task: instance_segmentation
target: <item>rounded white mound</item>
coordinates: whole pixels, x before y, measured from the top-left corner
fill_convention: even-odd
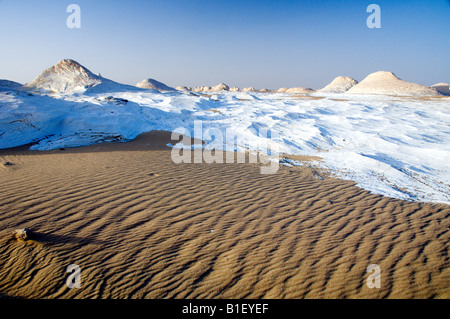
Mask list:
[[[174,91],[175,89],[171,87],[170,87],[165,84],[154,79],[148,78],[136,84],[136,87],[147,89],[154,89],[160,91]]]
[[[448,83],[440,83],[430,86],[435,89],[442,94],[446,95],[450,95],[450,84]]]
[[[16,89],[22,86],[20,83],[8,80],[0,79],[0,87],[3,88]]]
[[[378,71],[367,76],[363,81],[349,89],[346,93],[353,94],[378,94],[404,96],[436,96],[441,95],[436,89],[418,84],[405,81],[398,78],[394,73],[385,71]]]
[[[343,93],[347,91],[351,88],[358,84],[358,82],[354,79],[350,77],[342,76],[337,76],[333,81],[323,88],[317,91],[317,92],[324,93]]]
[[[36,78],[31,82],[23,86],[26,89],[48,91],[59,92],[63,92],[80,90],[95,86],[102,82],[102,77],[97,76],[74,60],[64,59],[55,65],[45,70]]]
[[[298,93],[307,94],[315,92],[315,91],[310,88],[299,87],[295,87],[293,88],[289,88],[284,91],[284,93]]]
[[[211,88],[211,91],[215,92],[224,91],[229,91],[229,86],[223,83],[221,83]]]
[[[206,92],[211,91],[211,87],[207,86],[199,86],[201,87],[196,87],[192,90],[195,92]]]

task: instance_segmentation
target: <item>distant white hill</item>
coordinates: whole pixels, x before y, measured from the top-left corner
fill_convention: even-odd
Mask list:
[[[436,89],[414,83],[409,82],[399,79],[396,75],[391,72],[383,71],[378,71],[367,76],[363,81],[349,89],[346,93],[353,94],[382,94],[387,95],[410,96],[434,96],[441,95]]]
[[[293,88],[289,88],[283,93],[298,93],[307,94],[312,93],[315,91],[309,88],[299,87],[295,87]]]
[[[8,80],[0,79],[0,88],[16,89],[21,87],[22,85],[20,83]]]
[[[435,89],[439,92],[445,95],[450,95],[450,84],[448,83],[440,83],[430,86]]]
[[[163,83],[153,79],[149,78],[148,78],[136,84],[136,87],[147,89],[155,89],[159,91],[174,91],[175,89],[171,87],[170,87]]]
[[[203,86],[199,87],[195,87],[193,90],[195,92],[206,92],[211,91],[211,87],[207,86]]]
[[[201,118],[205,130],[213,129],[223,133],[223,137],[236,136],[230,141],[215,137],[207,142],[204,148],[222,150],[233,149],[244,152],[259,152],[275,155],[278,151],[284,154],[319,156],[322,160],[313,163],[330,172],[333,176],[353,180],[359,186],[372,192],[406,200],[441,202],[450,204],[450,173],[446,159],[450,157],[450,137],[446,123],[450,123],[449,97],[434,99],[400,99],[382,95],[347,94],[345,99],[299,99],[295,96],[259,93],[225,92],[210,95],[220,95],[220,99],[193,93],[170,92],[164,93],[155,90],[123,85],[94,75],[78,64],[67,61],[46,72],[34,82],[33,88],[58,89],[65,94],[32,94],[16,89],[0,89],[0,149],[32,143],[32,149],[43,150],[73,147],[103,142],[130,140],[142,133],[154,130],[174,131],[184,127],[190,137],[195,135],[195,121]],[[387,88],[414,88],[414,92],[429,92],[430,88],[409,84],[389,74],[385,79],[374,81],[378,88],[387,83]]]
[[[211,88],[211,91],[215,92],[224,91],[229,91],[229,86],[223,83],[221,83]]]
[[[319,93],[343,93],[347,91],[354,86],[358,84],[358,82],[354,79],[350,77],[342,76],[337,76],[333,81],[323,88],[317,91]]]
[[[68,59],[64,59],[55,65],[45,70],[31,82],[23,86],[23,89],[32,91],[49,92],[62,92],[66,93],[83,92],[89,90],[89,92],[95,93],[111,91],[132,91],[137,90],[137,88],[129,85],[121,84],[94,74],[76,61]]]
[[[230,91],[230,90],[229,86],[223,83],[221,83],[217,85],[212,87],[206,86],[195,87],[193,90],[195,92],[215,92],[226,91]]]

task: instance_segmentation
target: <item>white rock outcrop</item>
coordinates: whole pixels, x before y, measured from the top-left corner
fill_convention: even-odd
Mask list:
[[[354,86],[358,84],[358,82],[354,79],[350,77],[342,76],[338,76],[330,83],[323,88],[317,91],[319,93],[343,93],[347,91]]]
[[[448,83],[440,83],[430,86],[435,89],[442,94],[446,95],[450,95],[450,84]]]
[[[171,87],[170,87],[165,84],[154,79],[148,78],[136,84],[136,87],[147,89],[154,89],[160,91],[174,91],[175,89]]]
[[[283,93],[294,93],[309,94],[315,92],[315,91],[309,88],[299,87],[295,87],[293,88],[289,88]]]
[[[80,90],[95,86],[103,82],[103,78],[94,74],[74,60],[64,59],[55,65],[45,70],[31,82],[23,86],[23,89],[56,92],[68,92]]]
[[[348,94],[378,94],[404,96],[433,96],[442,95],[436,89],[429,87],[405,81],[398,78],[394,73],[385,71],[379,71],[369,75],[362,81],[347,91]]]

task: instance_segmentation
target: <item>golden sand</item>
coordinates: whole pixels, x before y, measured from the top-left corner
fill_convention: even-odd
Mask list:
[[[261,175],[259,164],[175,164],[171,161],[168,134],[154,132],[140,137],[133,142],[95,145],[86,147],[45,152],[27,151],[22,148],[0,151],[1,164],[7,160],[15,165],[0,167],[0,293],[7,296],[31,298],[430,298],[450,298],[449,240],[450,236],[450,206],[441,204],[413,203],[372,194],[355,186],[353,182],[334,179],[313,168],[303,167],[283,167],[274,175]],[[81,288],[68,289],[66,267],[74,263],[81,267]],[[381,271],[381,288],[370,289],[366,284],[369,264],[379,264]],[[23,242],[13,239],[11,233],[15,228],[31,228],[36,234],[35,240]]]

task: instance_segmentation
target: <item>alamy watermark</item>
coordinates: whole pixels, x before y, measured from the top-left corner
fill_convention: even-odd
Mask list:
[[[71,14],[66,18],[66,26],[71,29],[81,29],[81,7],[77,4],[71,4],[66,7],[66,12]],[[366,23],[367,27],[371,29],[376,28],[381,28],[381,9],[379,5],[375,4],[371,4],[367,6],[366,11],[367,13],[371,13],[367,18]]]
[[[375,4],[371,4],[367,7],[366,11],[367,13],[371,13],[368,17],[366,21],[366,23],[367,27],[371,29],[376,28],[381,28],[381,9],[379,5]]]
[[[68,4],[66,11],[67,13],[71,13],[67,18],[66,22],[66,26],[70,29],[74,29],[75,28],[80,29],[81,27],[81,9],[79,5],[75,4],[70,4],[69,6]]]
[[[372,264],[367,267],[367,272],[371,274],[369,276],[367,279],[367,284],[368,288],[372,289],[375,288],[381,288],[381,270],[378,264]]]
[[[67,277],[66,284],[70,289],[75,288],[81,288],[81,269],[78,265],[74,264],[70,264],[65,271],[71,274]]]
[[[237,135],[227,128],[225,132],[218,128],[211,128],[203,129],[203,122],[198,120],[194,122],[194,131],[193,138],[199,143],[203,142],[206,144],[193,144],[188,129],[181,127],[176,129],[172,132],[171,139],[179,142],[173,146],[171,154],[172,161],[177,164],[184,163],[206,163],[210,164],[215,163],[261,163],[260,174],[274,174],[278,171],[279,165],[279,136],[278,132],[264,128],[255,129],[250,127],[247,132],[252,134],[251,138],[253,147],[259,151],[253,152],[247,149],[247,155],[243,150],[242,145],[250,145],[250,139]]]

